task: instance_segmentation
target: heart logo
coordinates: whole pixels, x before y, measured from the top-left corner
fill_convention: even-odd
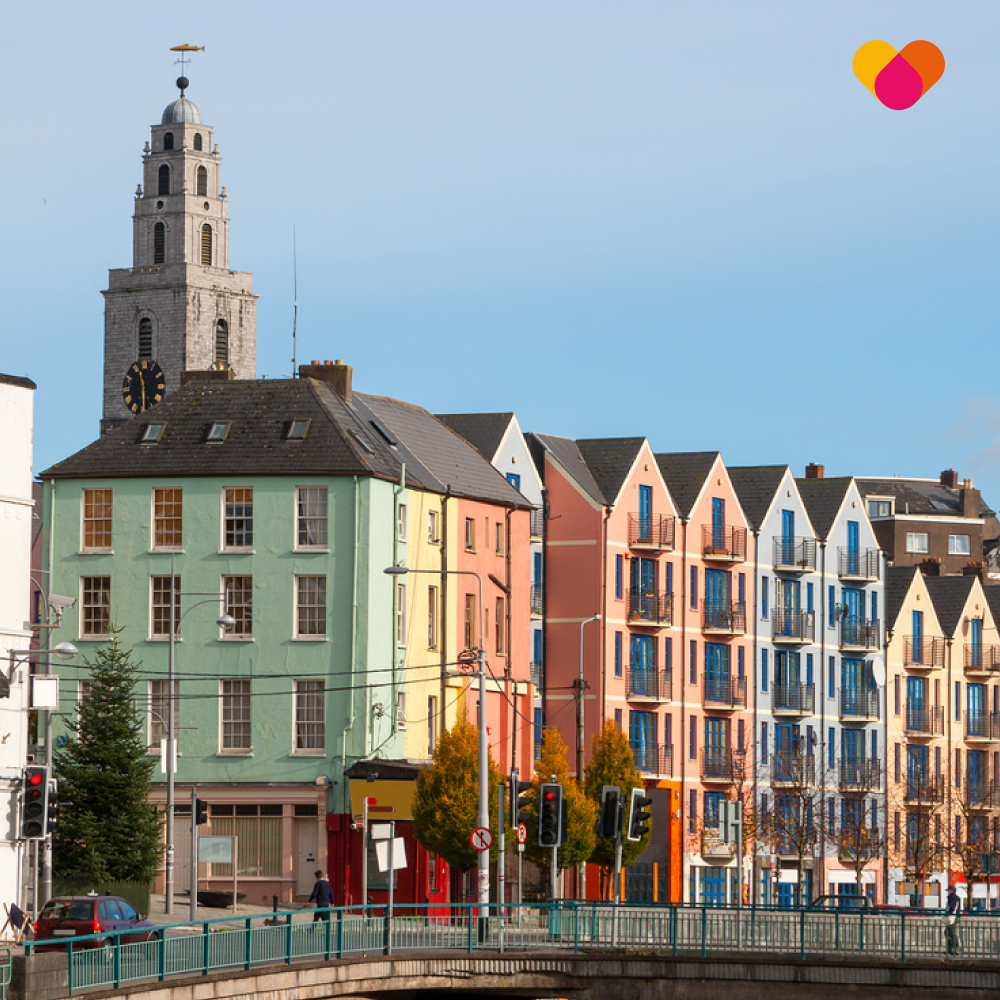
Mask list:
[[[925,40],[912,41],[898,52],[885,41],[872,40],[861,46],[854,55],[853,64],[854,73],[864,86],[885,106],[893,110],[904,110],[913,106],[942,76],[945,66],[943,54],[934,44]]]

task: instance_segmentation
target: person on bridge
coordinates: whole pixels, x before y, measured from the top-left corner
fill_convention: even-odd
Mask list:
[[[947,953],[957,955],[959,951],[959,942],[957,922],[961,911],[961,901],[954,884],[949,884],[945,918],[946,946]]]
[[[314,873],[316,880],[309,898],[309,902],[315,902],[317,908],[313,918],[314,922],[321,920],[330,920],[329,908],[334,902],[331,884],[320,869]]]

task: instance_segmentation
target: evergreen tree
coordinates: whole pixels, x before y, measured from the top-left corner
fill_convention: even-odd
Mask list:
[[[438,855],[454,867],[464,869],[476,867],[479,853],[471,846],[470,835],[478,826],[479,777],[478,755],[479,737],[477,728],[465,719],[460,719],[453,728],[442,733],[434,750],[432,768],[418,775],[413,796],[412,809],[415,839],[427,850]],[[490,753],[488,791],[490,827],[494,834],[490,855],[495,860],[498,846],[497,788],[504,779]]]
[[[155,760],[148,756],[141,717],[134,704],[137,664],[132,662],[131,651],[121,647],[121,628],[112,627],[109,644],[97,649],[93,661],[86,661],[90,669],[88,693],[78,706],[76,719],[68,724],[72,734],[54,756],[54,777],[59,781],[60,817],[54,836],[54,871],[58,877],[91,881],[151,881],[160,867],[163,848],[161,841],[161,815],[147,800]]]

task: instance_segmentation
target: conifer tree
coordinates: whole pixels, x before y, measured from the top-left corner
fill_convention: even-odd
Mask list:
[[[92,661],[86,661],[90,669],[86,697],[80,702],[65,745],[54,753],[54,776],[58,781],[61,814],[54,835],[54,873],[62,878],[92,881],[151,881],[162,864],[161,815],[147,800],[155,760],[148,756],[141,717],[134,703],[137,665],[121,643],[122,628],[112,627],[109,644],[98,648]]]

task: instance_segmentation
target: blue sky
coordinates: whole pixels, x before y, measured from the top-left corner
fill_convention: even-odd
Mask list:
[[[132,201],[149,128],[176,94],[173,44],[206,44],[189,70],[189,95],[215,130],[232,214],[230,266],[253,272],[258,305],[258,375],[287,376],[291,371],[292,229],[298,242],[299,360],[345,358],[361,391],[398,396],[440,412],[514,409],[525,428],[578,437],[645,434],[657,450],[720,449],[730,464],[821,462],[829,473],[932,475],[952,466],[1000,505],[1000,397],[990,376],[996,329],[998,6],[995,2],[860,2],[493,0],[333,0],[311,3],[207,2],[169,15],[124,2],[59,3],[6,9],[7,148],[0,171],[3,370],[36,380],[36,469],[42,469],[93,440],[100,416],[104,289],[109,268],[130,265]],[[936,43],[947,59],[943,79],[908,112],[887,111],[852,75],[853,51],[873,37],[900,47],[920,37]]]

